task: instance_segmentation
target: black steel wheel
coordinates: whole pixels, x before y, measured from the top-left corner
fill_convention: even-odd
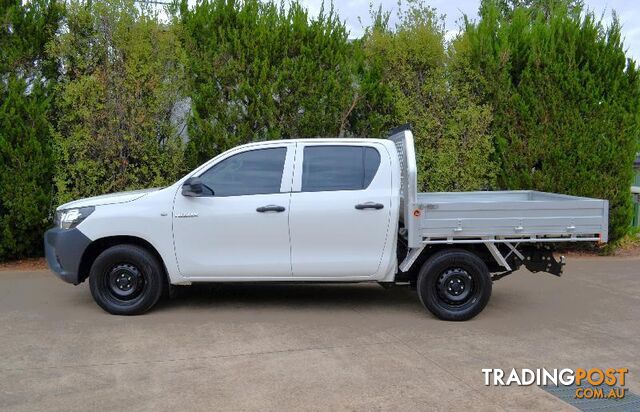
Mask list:
[[[491,278],[485,263],[477,256],[469,251],[457,249],[439,251],[429,258],[422,267],[418,277],[417,289],[421,302],[426,308],[440,319],[457,321],[470,319],[482,311],[488,302],[491,294],[492,286]]]
[[[121,315],[134,315],[146,312],[158,301],[166,286],[164,271],[154,255],[145,249],[135,245],[116,245],[102,252],[96,259],[92,266],[89,279],[91,292],[97,304],[109,313]]]
[[[474,283],[471,275],[465,270],[458,267],[450,268],[441,273],[436,284],[436,290],[440,298],[449,305],[454,306],[460,306],[465,304],[475,297],[474,292]]]
[[[136,266],[130,263],[120,263],[113,266],[109,271],[108,275],[103,277],[104,281],[107,282],[106,288],[113,299],[124,301],[129,301],[138,298],[142,295],[146,282],[143,274]]]

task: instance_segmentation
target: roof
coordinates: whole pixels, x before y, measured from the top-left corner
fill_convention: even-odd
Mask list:
[[[329,138],[321,137],[319,138],[288,139],[278,140],[269,140],[252,142],[235,147],[234,149],[246,148],[248,147],[270,145],[274,145],[290,143],[316,143],[320,142],[325,143],[331,143],[346,144],[350,143],[355,144],[371,142],[383,143],[391,141],[387,139],[363,138],[355,138],[351,137],[347,138]]]

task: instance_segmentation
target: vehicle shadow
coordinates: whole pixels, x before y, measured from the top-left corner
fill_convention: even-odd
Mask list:
[[[323,308],[327,307],[349,309],[356,307],[373,309],[405,306],[420,307],[420,303],[415,292],[407,287],[396,287],[385,289],[378,285],[369,283],[335,284],[235,283],[208,283],[186,286],[177,286],[173,288],[170,298],[160,301],[157,309],[161,310],[186,306],[191,307],[226,307],[235,306],[250,307]]]

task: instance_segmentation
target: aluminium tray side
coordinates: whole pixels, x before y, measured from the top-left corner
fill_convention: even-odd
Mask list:
[[[419,227],[421,239],[445,238],[542,237],[566,237],[570,240],[592,240],[597,237],[606,242],[608,235],[608,202],[603,200],[531,191],[518,191],[516,192],[462,192],[458,195],[452,196],[448,193],[439,194],[423,193],[418,194],[419,205],[424,211]]]

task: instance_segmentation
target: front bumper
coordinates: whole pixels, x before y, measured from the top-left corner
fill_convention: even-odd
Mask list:
[[[46,260],[51,270],[60,278],[66,282],[76,285],[85,279],[80,279],[80,275],[79,271],[81,259],[91,240],[76,228],[70,229],[52,228],[45,233],[44,238],[44,244]]]

